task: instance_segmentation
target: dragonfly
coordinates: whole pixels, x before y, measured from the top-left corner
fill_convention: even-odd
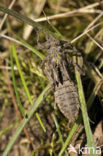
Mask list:
[[[0,6],[0,11],[4,12],[14,17],[22,22],[25,22],[30,25],[34,27],[37,32],[37,36],[39,36],[39,31],[46,33],[46,41],[44,46],[39,43],[39,37],[38,38],[37,42],[38,46],[42,49],[44,49],[48,52],[48,56],[43,60],[42,64],[43,70],[46,75],[48,78],[51,85],[51,88],[54,90],[55,102],[59,108],[59,109],[66,118],[71,121],[75,121],[78,115],[79,111],[80,104],[79,97],[76,85],[73,77],[72,76],[71,68],[75,68],[75,67],[80,71],[82,71],[80,67],[75,63],[75,64],[68,58],[68,54],[70,54],[71,57],[71,54],[81,54],[75,49],[77,48],[73,47],[71,43],[67,41],[62,39],[60,36],[38,23],[29,18],[14,11]]]

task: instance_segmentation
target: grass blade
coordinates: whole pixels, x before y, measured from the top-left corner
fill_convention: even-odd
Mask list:
[[[14,49],[12,45],[11,50],[10,56],[11,70],[12,76],[13,84],[16,96],[19,108],[20,108],[20,111],[23,117],[25,115],[25,111],[21,103],[21,101],[18,93],[17,88],[15,77],[14,68],[13,60],[13,56],[14,50],[13,52]]]
[[[50,34],[55,37],[57,38],[61,37],[59,35],[52,32],[45,27],[40,24],[25,16],[20,14],[15,11],[8,9],[2,6],[0,6],[0,11],[1,11],[10,15],[16,18],[22,22],[26,23],[32,26],[41,30],[45,33]]]
[[[31,107],[31,108],[27,113],[27,118],[24,118],[20,123],[17,129],[16,130],[15,134],[13,135],[10,141],[5,150],[3,154],[3,156],[7,156],[13,145],[20,134],[25,126],[28,122],[32,116],[39,106],[43,99],[46,91],[50,88],[50,85],[48,85],[43,91],[40,95],[36,101]]]
[[[36,111],[36,116],[44,132],[46,132],[46,130],[42,122],[41,121],[41,120],[37,112]]]
[[[18,36],[17,37],[21,42],[22,44],[33,52],[43,60],[45,57],[44,55],[35,48],[28,43],[24,40]]]
[[[12,123],[6,128],[0,131],[0,136],[11,130],[18,122],[18,120],[17,120]]]
[[[25,47],[34,53],[43,60],[45,57],[44,55],[35,48],[28,43],[24,40],[20,38],[20,37],[16,35],[16,36],[19,40],[16,39],[12,37],[6,35],[0,34],[1,37],[16,43]]]
[[[14,44],[11,48],[13,52],[13,55],[15,59],[19,73],[21,80],[23,85],[28,98],[31,105],[33,104],[30,94],[25,81],[24,78],[23,74],[22,73],[22,72],[19,61],[17,55],[16,50]]]
[[[54,113],[52,113],[52,116],[55,123],[56,127],[60,140],[63,146],[64,143],[61,132],[59,126],[58,122]],[[65,155],[68,156],[68,153],[65,149]]]
[[[78,71],[76,71],[76,76],[78,87],[79,96],[81,104],[82,115],[83,117],[84,125],[86,133],[87,138],[88,146],[89,147],[91,148],[92,146],[93,150],[90,150],[90,156],[96,156],[96,148],[94,143],[93,136],[91,130],[88,116],[87,111],[85,99],[83,89],[81,80],[80,75]]]
[[[69,142],[70,142],[72,138],[79,126],[82,120],[82,115],[79,115],[79,116],[76,122],[69,133],[67,138],[62,147],[62,148],[59,153],[59,156],[63,156],[62,155],[69,144]]]
[[[17,66],[21,80],[25,90],[26,94],[31,105],[33,104],[33,103],[30,93],[28,89],[23,75],[22,72],[19,61],[17,55],[16,50],[14,45],[13,44],[12,49],[13,53]],[[40,125],[43,129],[44,131],[44,129],[43,126],[44,128],[42,121],[41,121],[39,116],[39,119],[37,114],[36,112],[36,116],[40,124]],[[41,123],[42,123],[42,124],[41,125]]]

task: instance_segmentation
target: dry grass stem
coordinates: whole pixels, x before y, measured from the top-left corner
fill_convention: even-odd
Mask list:
[[[0,30],[1,30],[6,19],[8,15],[9,14],[5,14],[0,24]],[[15,3],[16,1],[17,0],[12,0],[8,8],[11,9]]]

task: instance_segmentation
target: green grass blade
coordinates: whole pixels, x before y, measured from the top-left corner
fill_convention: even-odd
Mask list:
[[[80,124],[82,120],[82,115],[79,115],[79,116],[76,122],[70,131],[67,138],[62,147],[62,148],[59,153],[59,156],[62,156],[65,150],[69,145],[69,143],[74,135]]]
[[[23,74],[22,73],[22,72],[19,61],[17,55],[16,50],[14,44],[12,47],[13,55],[15,59],[19,73],[21,80],[25,90],[26,94],[31,105],[33,104],[30,94],[25,81],[24,78]]]
[[[31,108],[27,113],[27,118],[24,118],[20,123],[18,127],[15,132],[15,133],[12,137],[3,154],[3,156],[7,156],[12,147],[16,140],[19,136],[25,126],[33,115],[35,111],[36,111],[43,99],[46,91],[50,88],[50,85],[48,85],[43,91],[37,99],[35,103],[31,106]]]
[[[19,61],[17,55],[16,50],[14,45],[13,44],[12,49],[13,53],[17,66],[21,80],[25,90],[26,94],[31,105],[33,104],[33,103],[30,93],[28,89],[23,75],[22,72]],[[43,126],[42,120],[41,122],[39,117],[38,119],[37,113],[36,112],[36,116],[42,128]],[[42,124],[41,125],[41,123],[42,123]],[[44,130],[44,129],[43,128],[43,130]]]
[[[46,132],[46,130],[44,126],[41,121],[40,117],[39,116],[37,112],[36,115],[36,116],[44,132]]]
[[[82,113],[84,124],[85,129],[87,138],[88,146],[88,147],[92,148],[91,147],[95,150],[90,150],[90,156],[96,156],[96,148],[94,143],[93,136],[91,130],[88,116],[87,111],[85,99],[83,89],[81,80],[80,75],[78,71],[76,71],[76,76],[78,87],[79,96],[80,100]]]
[[[60,140],[63,146],[64,143],[61,132],[59,126],[58,122],[54,113],[52,113],[52,116],[56,126],[56,129],[58,133]],[[68,153],[65,149],[65,155],[68,156]]]
[[[0,11],[1,11],[10,15],[14,17],[22,22],[26,23],[34,27],[39,29],[48,34],[50,34],[55,37],[58,38],[59,38],[59,35],[52,32],[45,27],[40,24],[25,16],[20,14],[15,11],[8,9],[2,6],[0,6]]]
[[[22,42],[22,44],[33,52],[43,60],[45,57],[44,55],[35,48],[33,47],[28,43],[24,40],[20,38],[20,37],[16,35],[18,39]]]
[[[18,120],[17,120],[12,123],[6,128],[1,131],[0,132],[0,136],[11,130],[18,122]]]
[[[28,43],[24,40],[19,37],[20,36],[15,35],[17,39],[18,37],[19,40],[16,39],[9,36],[3,35],[0,36],[2,37],[13,42],[14,42],[27,48],[34,53],[43,60],[45,57],[44,55],[35,48]]]
[[[20,111],[23,117],[25,115],[25,111],[21,103],[21,101],[18,93],[17,88],[15,77],[14,68],[13,60],[13,56],[14,50],[13,52],[14,49],[12,45],[11,50],[10,56],[11,70],[12,76],[13,84],[16,96],[19,108],[20,108]]]

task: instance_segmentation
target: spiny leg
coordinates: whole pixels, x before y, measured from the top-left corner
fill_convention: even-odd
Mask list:
[[[73,65],[73,67],[77,69],[81,75],[85,75],[85,73],[83,69],[85,69],[79,66],[81,65],[79,65],[71,60],[70,61],[67,57],[67,61],[72,65]]]
[[[69,53],[73,53],[72,54],[77,56],[81,56],[81,54],[78,50],[77,52],[77,49],[73,46],[72,45],[70,42],[66,41],[66,43],[64,43],[62,47],[63,49],[63,54]]]
[[[40,66],[42,68],[45,63],[49,60],[50,60],[50,56],[49,55],[45,58],[44,58]]]
[[[71,53],[73,57],[74,56],[81,56],[81,53],[77,51],[75,47],[72,48],[74,49],[71,49],[67,48],[69,49],[64,49],[63,52],[63,54],[66,54]]]
[[[55,90],[55,87],[59,81],[58,78],[58,74],[57,69],[54,68],[53,65],[47,65],[44,71],[48,78],[51,85],[51,87],[52,85]]]

